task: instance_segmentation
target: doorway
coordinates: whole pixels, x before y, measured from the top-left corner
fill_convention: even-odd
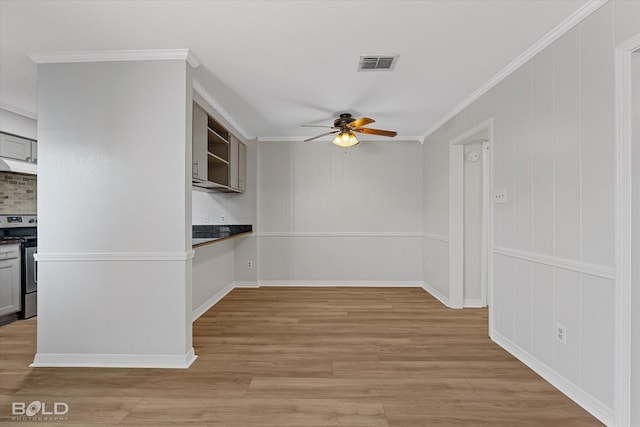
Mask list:
[[[449,196],[449,302],[451,308],[476,307],[489,306],[491,218],[491,202],[490,197],[491,181],[492,118],[467,131],[450,141]]]

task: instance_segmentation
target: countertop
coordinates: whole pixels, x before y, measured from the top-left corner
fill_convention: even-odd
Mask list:
[[[252,233],[252,225],[192,225],[192,247],[194,248],[218,242],[219,241]]]

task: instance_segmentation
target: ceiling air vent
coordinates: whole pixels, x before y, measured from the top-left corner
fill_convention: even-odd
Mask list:
[[[391,70],[395,64],[397,59],[397,55],[394,56],[390,55],[364,55],[360,57],[358,71],[368,71],[387,70]]]

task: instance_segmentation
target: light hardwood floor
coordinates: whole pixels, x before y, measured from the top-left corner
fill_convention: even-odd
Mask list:
[[[57,368],[28,368],[35,352],[36,318],[0,327],[0,422],[11,422],[11,402],[66,402],[70,409],[63,424],[133,425],[284,426],[589,426],[602,424],[487,338],[487,309],[449,310],[420,288],[264,288],[256,289],[236,289],[194,323],[194,346],[199,357],[189,370]]]

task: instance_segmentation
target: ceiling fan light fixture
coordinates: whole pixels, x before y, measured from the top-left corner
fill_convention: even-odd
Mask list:
[[[334,139],[333,144],[343,148],[349,148],[354,146],[358,144],[359,142],[354,133],[350,132],[343,131],[338,134]]]

